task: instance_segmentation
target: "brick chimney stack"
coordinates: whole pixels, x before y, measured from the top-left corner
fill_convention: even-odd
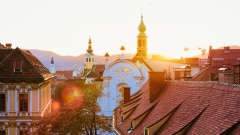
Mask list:
[[[124,104],[129,102],[130,100],[130,87],[123,87],[124,89]]]
[[[6,43],[6,49],[11,49],[12,44],[10,43]]]
[[[165,74],[167,73],[163,72],[148,72],[149,74],[149,103],[151,103],[158,94],[161,91],[165,84]]]

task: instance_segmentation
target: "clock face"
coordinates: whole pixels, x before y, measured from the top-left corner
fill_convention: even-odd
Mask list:
[[[119,67],[121,68],[117,68],[116,71],[117,75],[121,78],[124,78],[130,74],[132,70],[128,68],[124,67]]]

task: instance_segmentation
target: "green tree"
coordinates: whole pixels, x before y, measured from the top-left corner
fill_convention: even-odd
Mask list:
[[[97,85],[93,84],[85,84],[81,81],[77,80],[72,80],[65,83],[61,83],[57,85],[55,95],[53,94],[54,100],[58,101],[61,105],[60,109],[57,111],[53,111],[53,115],[45,117],[40,121],[38,133],[42,135],[44,131],[50,133],[68,134],[75,135],[83,134],[90,135],[96,135],[102,131],[111,131],[111,122],[110,118],[100,114],[101,110],[98,104],[97,99],[102,96],[102,91]]]

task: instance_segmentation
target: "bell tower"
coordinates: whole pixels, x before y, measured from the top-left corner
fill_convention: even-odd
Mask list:
[[[50,73],[55,73],[55,67],[53,58],[52,56],[50,67]]]
[[[91,37],[89,37],[88,47],[87,52],[85,55],[85,69],[92,69],[92,67],[94,63],[94,56],[93,52],[92,45]]]
[[[143,21],[143,17],[141,14],[141,21],[138,27],[139,33],[137,37],[137,54],[138,54],[140,58],[147,58],[147,37],[145,33],[146,29],[146,27]]]

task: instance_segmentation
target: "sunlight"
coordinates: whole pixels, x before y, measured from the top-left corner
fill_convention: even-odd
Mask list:
[[[57,101],[52,101],[52,113],[58,112],[60,107],[60,103]]]
[[[82,90],[73,85],[68,85],[63,89],[62,94],[62,100],[65,105],[71,109],[75,109],[80,108],[83,104],[84,101],[83,96],[84,96],[82,91],[80,91]]]

